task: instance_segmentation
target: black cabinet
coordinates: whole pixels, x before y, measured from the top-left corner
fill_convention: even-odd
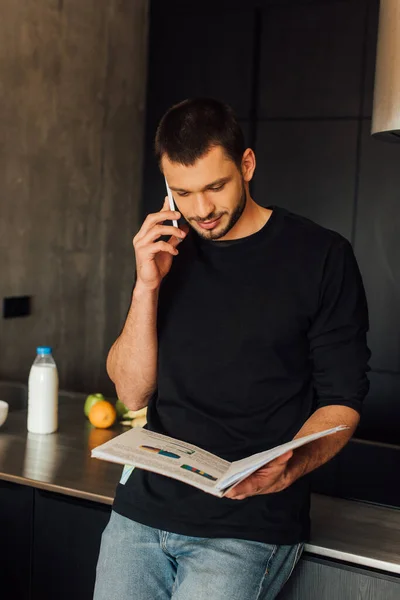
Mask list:
[[[369,372],[370,388],[367,398],[365,399],[361,422],[356,436],[365,440],[381,441],[385,444],[393,444],[392,449],[387,449],[393,453],[398,447],[399,442],[400,404],[398,400],[400,396],[400,373]],[[370,318],[371,322],[375,319],[375,315],[370,313]],[[391,490],[392,485],[389,485],[388,490]]]
[[[148,76],[144,165],[143,215],[160,210],[166,196],[164,181],[158,169],[153,152],[155,134],[159,120],[170,106],[187,98],[203,96],[210,96],[233,105],[246,130],[251,110],[253,77],[254,11],[249,8],[224,10],[217,4],[212,8],[198,4],[194,7],[191,3],[181,4],[173,2],[164,4],[155,2],[151,8],[149,39]]]
[[[173,3],[153,4],[150,17],[148,87],[147,107],[150,112],[147,118],[158,120],[169,106],[190,97],[203,96],[211,96],[231,104],[241,119],[248,119],[251,107],[254,13],[249,8],[225,10],[215,5],[213,9],[203,7],[199,3],[194,6],[190,3],[186,6],[177,6]]]
[[[0,481],[0,534],[1,538],[0,549],[1,597],[5,600],[28,600],[30,591],[31,557],[33,492],[32,488],[11,483],[4,481]]]
[[[32,579],[32,600],[92,600],[96,566],[102,533],[109,519],[111,507],[79,499],[36,490],[35,495]]]
[[[400,373],[400,340],[399,336],[400,324],[399,298],[400,288],[400,238],[399,233],[400,211],[399,193],[400,179],[400,144],[383,143],[371,137],[371,121],[365,120],[363,124],[360,165],[360,175],[357,214],[355,233],[355,249],[363,276],[369,303],[370,319],[370,331],[369,340],[372,352],[371,365],[374,369]]]
[[[263,13],[260,77],[259,118],[290,118],[358,116],[360,108],[364,41],[367,7],[367,2],[329,0],[329,2],[299,2],[290,6],[282,2],[277,6],[266,8]]]
[[[373,106],[373,96],[375,69],[379,14],[379,8],[380,0],[368,0],[368,18],[366,36],[366,45],[365,68],[362,116],[371,118]]]
[[[314,493],[362,501],[385,506],[400,507],[400,481],[398,477],[393,477],[393,473],[397,473],[400,460],[400,450],[398,446],[354,439],[348,444],[331,460],[310,474],[311,489]],[[322,524],[322,528],[326,529],[326,525]],[[382,522],[382,532],[385,526]],[[360,435],[358,429],[356,436]]]
[[[357,123],[353,121],[305,120],[293,121],[270,121],[258,123],[256,153],[258,166],[254,178],[254,197],[257,203],[265,205],[274,204],[280,205],[293,212],[309,218],[326,227],[336,230],[347,238],[351,238],[353,214],[354,186],[353,176],[356,168]]]
[[[358,568],[353,565],[349,566],[336,561],[317,558],[311,555],[305,554],[296,567],[287,584],[279,596],[279,600],[353,600],[357,599],[364,600],[397,600],[400,596],[400,577],[383,573],[375,572],[367,568]]]
[[[0,550],[1,598],[5,600],[92,600],[96,567],[102,533],[109,519],[111,507],[105,505],[47,492],[29,487],[0,480],[0,527],[1,537]]]

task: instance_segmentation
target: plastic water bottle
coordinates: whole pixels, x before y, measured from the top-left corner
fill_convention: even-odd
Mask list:
[[[27,427],[29,432],[41,434],[49,434],[55,432],[58,426],[58,374],[56,365],[52,355],[52,349],[49,347],[37,347],[37,354],[30,371],[28,382],[28,418]]]

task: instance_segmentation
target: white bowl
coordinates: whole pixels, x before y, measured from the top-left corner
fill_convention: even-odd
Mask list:
[[[7,418],[8,414],[9,406],[7,402],[0,400],[0,427],[4,424]]]

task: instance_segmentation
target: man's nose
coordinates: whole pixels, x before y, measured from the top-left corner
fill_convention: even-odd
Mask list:
[[[201,219],[205,219],[214,212],[215,208],[214,204],[207,199],[205,194],[201,193],[196,195],[195,202],[194,211],[197,216]]]

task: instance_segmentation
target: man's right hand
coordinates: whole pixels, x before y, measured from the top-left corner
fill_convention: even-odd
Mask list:
[[[137,281],[136,286],[147,290],[156,290],[160,285],[162,280],[170,270],[174,256],[178,254],[177,246],[186,236],[189,227],[186,226],[185,230],[162,224],[167,220],[179,219],[181,213],[169,210],[168,197],[166,197],[162,210],[158,213],[148,215],[139,231],[133,240],[136,258],[136,275]],[[166,235],[170,235],[169,241],[158,241],[160,237]]]

